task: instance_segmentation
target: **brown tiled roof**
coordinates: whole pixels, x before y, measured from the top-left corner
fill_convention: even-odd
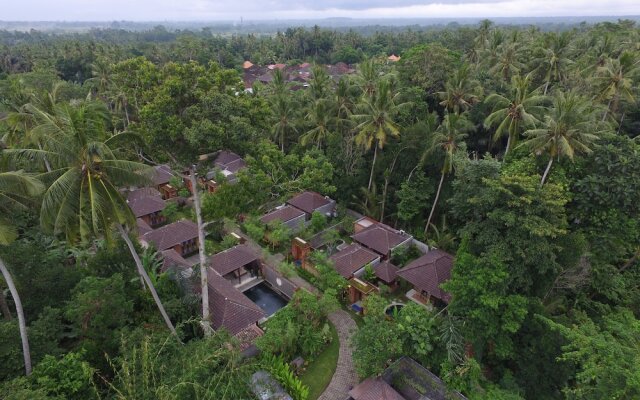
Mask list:
[[[434,297],[447,303],[451,300],[451,295],[440,288],[440,285],[450,279],[454,261],[453,256],[439,249],[434,249],[410,263],[404,268],[398,271],[398,275],[412,284],[419,289],[425,291]]]
[[[353,239],[366,247],[386,256],[394,248],[412,237],[406,233],[402,233],[382,223],[376,223],[351,236]]]
[[[227,150],[223,150],[218,153],[213,164],[222,168],[226,167],[229,164],[243,159],[239,155],[233,152]]]
[[[404,400],[406,399],[402,396],[386,382],[379,377],[374,378],[369,378],[357,385],[349,392],[349,396],[354,400]]]
[[[171,169],[168,165],[162,165],[154,167],[155,171],[152,178],[154,185],[156,186],[169,183],[170,179],[174,176]]]
[[[212,324],[215,329],[225,328],[234,336],[249,326],[256,323],[265,316],[264,312],[260,308],[241,292],[234,287],[233,284],[226,280],[211,269],[208,270],[208,281],[210,308],[212,319]]]
[[[260,218],[260,221],[266,224],[276,220],[279,220],[283,222],[287,222],[305,215],[304,211],[291,206],[287,206],[274,210],[266,214]]]
[[[150,225],[140,218],[137,218],[136,221],[139,235],[142,236],[152,231],[154,231],[153,230]]]
[[[157,250],[161,251],[169,249],[184,242],[198,237],[198,231],[197,226],[194,222],[187,220],[181,220],[176,222],[169,224],[148,233],[143,237],[146,242],[154,244]]]
[[[336,271],[344,277],[348,279],[352,277],[355,272],[379,258],[379,256],[371,251],[355,243],[346,247],[342,250],[329,257],[333,261]]]
[[[135,217],[137,218],[157,212],[164,210],[165,206],[165,202],[161,197],[153,196],[139,196],[133,200],[126,200]]]
[[[247,69],[251,68],[254,64],[247,60],[243,64],[243,69]]]
[[[316,192],[308,191],[299,194],[288,200],[287,204],[291,205],[310,214],[314,211],[330,203],[332,201]]]
[[[377,277],[383,281],[387,283],[392,283],[396,279],[399,268],[387,261],[383,261],[374,267],[374,272]]]
[[[128,201],[134,201],[139,199],[143,197],[162,197],[161,193],[156,189],[151,187],[145,187],[129,191],[126,193]]]
[[[255,254],[248,246],[241,244],[228,249],[212,256],[210,262],[213,269],[223,276],[250,263],[259,260]]]
[[[161,252],[163,259],[163,264],[160,271],[164,272],[171,267],[185,268],[189,268],[192,266],[184,258],[173,249],[168,249],[170,250],[165,250]]]

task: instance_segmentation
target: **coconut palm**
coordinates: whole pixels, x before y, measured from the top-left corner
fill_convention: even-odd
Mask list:
[[[597,110],[592,105],[590,101],[574,92],[567,93],[557,92],[553,100],[553,106],[545,117],[541,127],[528,130],[524,134],[529,138],[520,145],[527,147],[536,155],[547,154],[550,158],[541,180],[542,187],[548,175],[554,159],[559,160],[562,156],[573,160],[576,153],[591,153],[590,146],[607,127],[607,125],[598,122],[596,115]]]
[[[379,69],[374,60],[370,59],[362,62],[359,66],[357,73],[354,77],[354,81],[356,85],[361,91],[362,94],[367,97],[373,97],[376,91],[380,78]]]
[[[489,68],[489,73],[501,77],[503,82],[509,82],[512,76],[520,72],[523,66],[523,65],[519,60],[520,55],[517,43],[510,42],[506,42],[500,45],[496,59],[495,64]]]
[[[602,119],[604,122],[608,114],[616,111],[620,100],[625,100],[631,103],[635,103],[635,97],[633,93],[633,78],[640,73],[640,62],[635,59],[633,53],[629,52],[623,52],[618,59],[607,59],[603,66],[597,68],[597,72],[596,81],[599,87],[599,98],[602,100],[608,100],[608,104]]]
[[[5,151],[11,156],[26,159],[36,159],[46,156],[51,162],[53,170],[39,176],[48,187],[43,196],[40,217],[43,228],[56,234],[64,234],[69,242],[81,241],[85,243],[96,237],[102,237],[112,242],[114,227],[127,245],[135,262],[138,271],[156,303],[165,322],[172,333],[176,332],[130,238],[127,228],[136,230],[135,219],[119,189],[123,187],[140,186],[148,182],[152,169],[142,164],[118,158],[114,150],[122,141],[131,142],[131,134],[122,133],[108,138],[106,132],[109,115],[103,103],[84,102],[75,106],[65,105],[56,105],[54,114],[41,113],[43,122],[34,128],[44,140],[44,150],[20,149]]]
[[[398,94],[393,91],[390,82],[384,81],[379,81],[372,97],[364,96],[356,112],[352,117],[357,122],[355,141],[357,145],[362,147],[366,152],[374,147],[374,155],[367,190],[371,190],[378,150],[383,148],[389,137],[398,137],[400,134],[400,129],[394,120],[398,110],[404,106],[404,104],[396,104],[397,100]]]
[[[288,98],[287,95],[276,95],[271,105],[274,122],[272,130],[273,137],[280,145],[282,151],[284,152],[286,137],[291,133],[297,133],[297,130],[294,124],[295,114],[295,109],[292,103]]]
[[[330,127],[333,123],[334,115],[330,103],[326,100],[316,100],[311,106],[305,118],[305,119],[311,123],[312,128],[300,137],[301,144],[306,146],[311,143],[315,143],[316,147],[320,148],[330,135]]]
[[[473,129],[473,124],[467,119],[465,114],[446,113],[441,124],[435,131],[429,147],[423,156],[422,163],[427,156],[436,152],[441,152],[444,156],[444,160],[441,172],[441,177],[433,204],[423,233],[426,235],[430,226],[440,195],[445,176],[451,172],[453,168],[453,160],[456,153],[466,137],[468,132]]]
[[[545,109],[543,105],[548,99],[539,93],[539,89],[530,89],[531,79],[530,74],[525,77],[516,76],[512,79],[511,92],[508,96],[504,96],[498,93],[494,93],[487,97],[485,103],[492,105],[494,111],[485,119],[484,124],[487,127],[497,127],[493,136],[493,141],[495,142],[505,135],[508,137],[505,155],[512,149],[523,130],[534,126],[540,122],[539,119]]]
[[[309,82],[309,94],[312,100],[317,101],[326,98],[331,84],[331,79],[328,74],[325,68],[316,64],[312,69],[312,78]]]
[[[566,78],[568,67],[574,63],[568,56],[572,49],[571,44],[571,34],[569,31],[558,34],[554,32],[548,34],[545,46],[540,49],[540,56],[533,60],[534,66],[544,74],[544,86],[543,95],[547,94],[549,86],[554,82],[561,82]]]
[[[34,197],[39,195],[43,189],[43,184],[32,176],[21,171],[16,172],[0,172],[0,245],[8,245],[16,239],[17,233],[10,220],[11,212],[16,209],[26,208],[26,206]],[[0,257],[0,270],[5,281],[9,289],[15,305],[22,345],[26,374],[30,375],[32,370],[30,353],[25,318],[21,300],[11,275],[9,271]]]
[[[451,78],[445,83],[445,91],[437,93],[442,100],[439,104],[443,106],[450,112],[460,113],[469,110],[475,104],[479,102],[479,97],[482,93],[482,89],[478,81],[471,77],[471,71],[469,66],[465,64],[458,69]]]

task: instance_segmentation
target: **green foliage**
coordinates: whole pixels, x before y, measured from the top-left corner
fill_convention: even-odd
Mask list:
[[[322,290],[326,292],[329,289],[335,290],[339,294],[345,287],[346,289],[347,281],[336,270],[331,262],[328,258],[327,253],[316,251],[311,254],[311,260],[313,264],[318,272],[317,281],[317,286]]]
[[[443,90],[446,80],[456,69],[460,63],[460,54],[450,50],[438,44],[422,44],[406,51],[398,64],[399,78],[413,86],[417,86],[432,94]]]
[[[130,322],[133,305],[132,301],[128,299],[123,278],[120,274],[115,274],[109,278],[87,277],[80,281],[72,292],[72,297],[65,310],[64,315],[71,323],[75,333],[82,339],[82,346],[87,352],[87,359],[93,362],[100,362],[104,354],[116,354],[120,340],[119,336],[113,334]]]
[[[311,230],[315,233],[317,233],[321,231],[325,228],[327,224],[327,220],[326,216],[321,213],[317,211],[313,211],[310,222],[310,226]]]
[[[291,239],[293,233],[291,229],[280,220],[275,220],[269,223],[267,232],[265,236],[266,239],[274,250],[278,247],[284,245],[288,244]]]
[[[280,356],[269,355],[264,358],[264,364],[266,368],[283,387],[287,393],[291,395],[294,400],[307,400],[309,396],[309,388],[305,385],[302,382],[294,373],[291,369],[289,364]]]
[[[589,318],[583,313],[576,315],[575,321],[570,327],[548,320],[549,325],[567,338],[569,342],[563,349],[562,361],[574,363],[579,367],[575,383],[565,389],[565,394],[568,398],[583,399],[596,399],[609,398],[630,399],[640,396],[640,329],[640,321],[627,309],[616,309],[603,317],[601,321],[595,321]]]
[[[304,290],[298,290],[289,304],[269,319],[265,326],[265,334],[257,340],[256,345],[266,354],[280,355],[286,359],[290,359],[298,355],[308,358],[317,355],[331,338],[326,315],[339,307],[334,292],[329,291],[319,297]]]
[[[256,219],[248,219],[243,225],[244,230],[246,231],[250,238],[257,242],[261,242],[264,238],[265,234],[265,226]]]
[[[177,215],[179,210],[179,205],[175,202],[165,202],[165,207],[162,211],[162,215],[166,217],[168,221],[173,221]]]
[[[51,356],[46,356],[34,369],[31,377],[34,387],[42,389],[49,395],[67,399],[84,399],[99,398],[94,381],[95,370],[83,359],[83,353],[67,353],[67,354],[59,360]]]
[[[422,171],[416,171],[410,180],[403,182],[395,195],[399,198],[397,215],[399,219],[411,226],[419,226],[424,218],[419,218],[424,216],[425,208],[425,204],[428,204],[434,194],[435,188],[433,181],[426,177]]]
[[[110,388],[116,399],[148,399],[175,400],[188,398],[230,400],[252,397],[248,385],[250,374],[257,368],[250,362],[242,362],[237,351],[232,349],[229,343],[233,343],[232,339],[223,333],[218,332],[208,338],[193,340],[183,345],[164,336],[146,336],[138,332],[122,341],[121,355],[114,363],[116,375]]]

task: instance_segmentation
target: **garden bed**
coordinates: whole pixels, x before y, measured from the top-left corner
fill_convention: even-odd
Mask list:
[[[309,396],[308,400],[316,400],[324,391],[330,382],[336,369],[339,355],[339,340],[336,329],[332,324],[330,324],[332,340],[326,348],[307,366],[306,370],[300,377],[302,382],[309,387]]]

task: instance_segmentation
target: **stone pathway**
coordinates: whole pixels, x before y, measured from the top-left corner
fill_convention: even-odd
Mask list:
[[[318,400],[344,400],[348,398],[348,393],[359,381],[353,364],[352,353],[351,339],[357,328],[357,326],[355,322],[345,310],[339,310],[330,314],[328,318],[336,328],[340,344],[338,361],[336,370],[329,384]]]

